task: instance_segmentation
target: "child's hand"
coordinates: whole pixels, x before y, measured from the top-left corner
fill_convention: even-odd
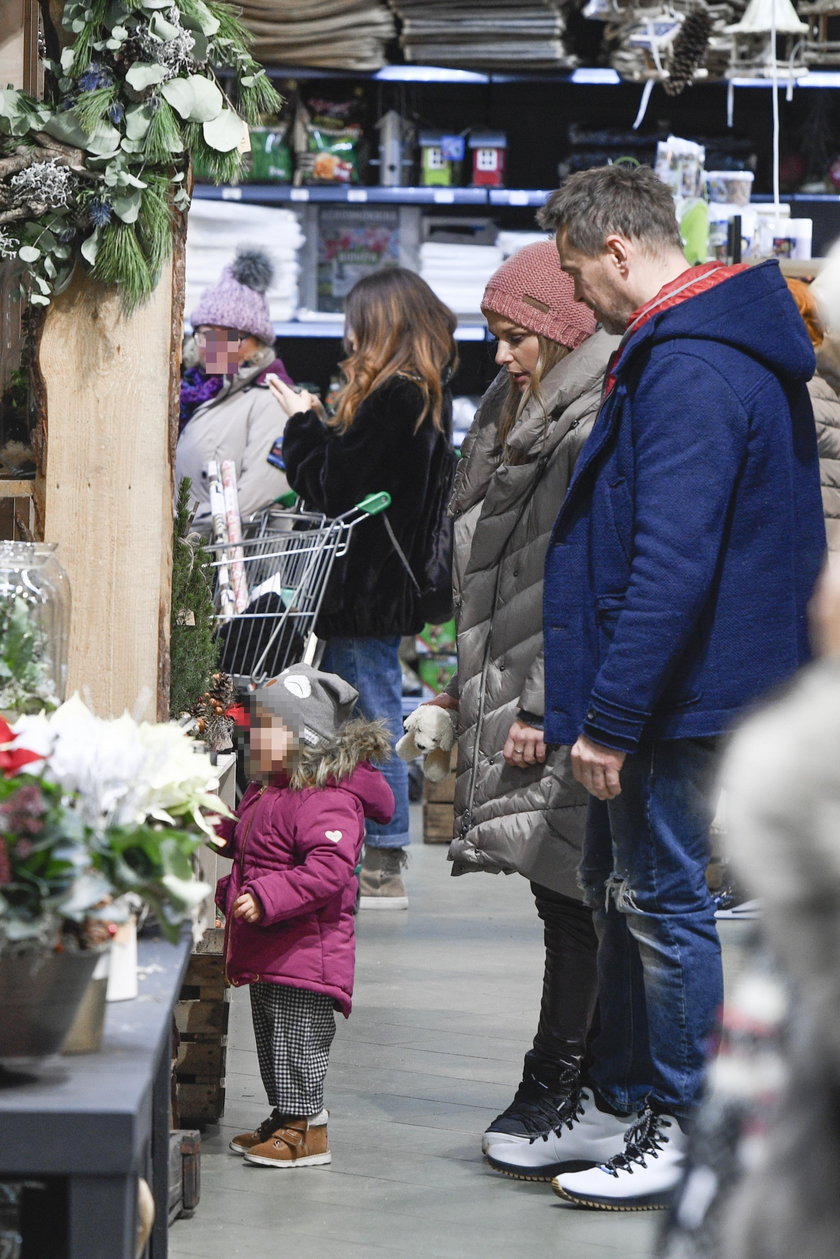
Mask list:
[[[249,891],[240,895],[234,902],[232,908],[234,918],[242,918],[249,923],[256,923],[262,918],[263,912],[260,903]]]

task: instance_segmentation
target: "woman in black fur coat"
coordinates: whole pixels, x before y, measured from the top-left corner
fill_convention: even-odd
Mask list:
[[[299,395],[278,381],[270,384],[289,417],[282,442],[287,481],[309,508],[335,518],[371,493],[386,490],[393,500],[385,515],[372,517],[352,531],[347,554],[336,561],[316,625],[317,634],[328,641],[320,667],[343,677],[359,690],[362,716],[386,719],[395,739],[402,733],[402,684],[398,650],[401,636],[417,634],[425,620],[418,608],[417,579],[423,572],[439,502],[441,479],[449,475],[451,455],[451,397],[447,383],[455,362],[454,316],[415,272],[393,266],[361,279],[348,294],[345,310],[347,357],[341,365],[345,379],[333,416],[328,417],[318,399],[303,390]],[[361,878],[361,907],[406,908],[408,902],[401,873],[409,840],[407,766],[396,757],[383,768],[395,795],[396,811],[390,824],[368,826]]]

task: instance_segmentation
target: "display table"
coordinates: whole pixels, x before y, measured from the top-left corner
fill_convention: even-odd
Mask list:
[[[190,955],[191,939],[188,934],[175,946],[160,940],[139,940],[140,993],[135,1000],[108,1003],[101,1051],[89,1054],[60,1057],[45,1065],[32,1082],[4,1083],[0,1089],[0,1180],[35,1179],[61,1183],[65,1220],[53,1219],[52,1230],[65,1230],[66,1238],[54,1251],[67,1259],[134,1259],[137,1222],[137,1178],[143,1176],[151,1186],[156,1206],[155,1221],[147,1252],[150,1259],[165,1259],[167,1252],[169,1155],[169,1114],[172,1012]]]

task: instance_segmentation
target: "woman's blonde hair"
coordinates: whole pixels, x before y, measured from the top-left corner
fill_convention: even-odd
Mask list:
[[[539,352],[534,371],[530,375],[526,388],[521,393],[509,380],[507,395],[504,402],[500,419],[499,438],[500,444],[504,452],[508,437],[516,421],[532,397],[536,400],[542,411],[547,424],[548,418],[540,386],[542,381],[557,364],[571,352],[570,348],[560,343],[549,339],[538,333],[530,333],[536,336],[539,344]]]
[[[348,356],[340,364],[345,380],[337,398],[335,414],[328,423],[344,432],[352,425],[359,405],[369,394],[395,375],[404,375],[414,381],[422,392],[424,403],[416,428],[429,416],[437,430],[442,428],[443,388],[445,380],[458,363],[454,336],[456,317],[416,273],[401,267],[385,267],[359,280],[349,292],[345,306],[345,325],[353,341]]]
[[[809,285],[800,280],[790,277],[786,277],[786,284],[794,299],[805,324],[813,347],[818,348],[823,342],[825,335],[820,309]]]

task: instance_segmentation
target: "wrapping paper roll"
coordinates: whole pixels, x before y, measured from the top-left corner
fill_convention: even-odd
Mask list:
[[[224,501],[226,529],[228,542],[232,544],[228,553],[230,568],[230,577],[233,593],[235,610],[237,614],[244,612],[248,604],[248,590],[245,569],[243,548],[237,544],[242,542],[241,521],[238,498],[235,463],[231,460],[224,460],[221,464],[221,477]]]
[[[208,486],[214,544],[225,546],[228,542],[224,494],[219,472],[219,467],[217,461],[210,461],[207,466]],[[219,552],[220,562],[216,565],[219,605],[219,616],[228,621],[235,614],[235,599],[231,583],[230,572],[226,551]]]

